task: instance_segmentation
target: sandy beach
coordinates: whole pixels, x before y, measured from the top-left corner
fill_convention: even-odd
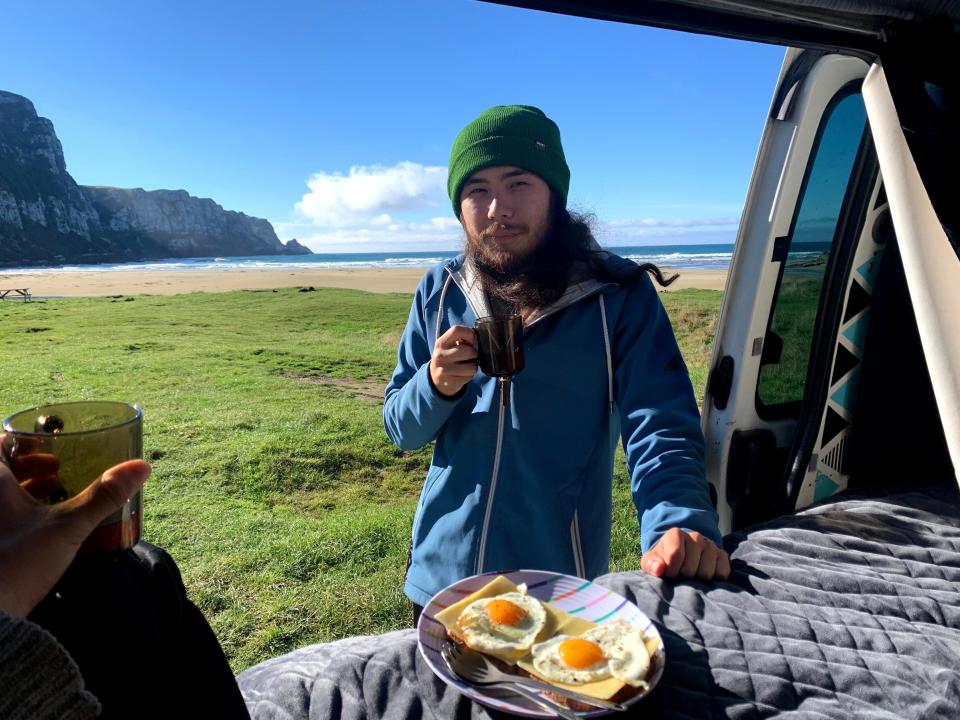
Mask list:
[[[304,286],[345,288],[384,293],[413,293],[424,272],[425,268],[405,268],[401,269],[302,269],[162,270],[37,272],[11,274],[0,271],[0,288],[26,288],[36,297],[64,297],[156,294],[166,295],[196,292],[218,292],[246,289],[267,289]],[[723,290],[726,274],[725,270],[688,270],[682,272],[679,279],[670,286],[670,290],[692,288]]]

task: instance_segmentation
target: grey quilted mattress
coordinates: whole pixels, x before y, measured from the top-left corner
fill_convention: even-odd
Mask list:
[[[658,688],[624,716],[656,718],[960,718],[960,502],[954,483],[880,498],[848,497],[726,537],[734,572],[728,582],[710,584],[658,580],[639,572],[610,574],[598,580],[634,602],[660,626],[666,644],[667,666]],[[307,647],[248,669],[237,678],[253,718],[486,718],[498,715],[474,704],[436,678],[418,654],[414,630]]]

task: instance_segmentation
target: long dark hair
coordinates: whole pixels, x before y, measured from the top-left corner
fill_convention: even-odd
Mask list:
[[[644,273],[648,273],[659,286],[666,287],[673,283],[679,276],[676,272],[667,279],[659,267],[652,263],[638,263],[631,261],[624,262],[617,270],[611,270],[605,259],[607,253],[597,248],[592,229],[595,218],[592,214],[571,212],[554,200],[552,206],[551,229],[551,241],[563,247],[570,262],[583,262],[587,267],[594,278],[606,282],[614,282],[624,285],[632,285],[639,281]]]

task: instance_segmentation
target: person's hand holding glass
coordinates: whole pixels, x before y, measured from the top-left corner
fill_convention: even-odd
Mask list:
[[[15,475],[21,479],[24,488],[36,499],[54,505],[78,496],[113,466],[142,457],[142,413],[139,407],[121,402],[83,401],[46,405],[16,413],[4,421],[2,451]],[[139,491],[124,502],[115,512],[90,533],[80,551],[118,551],[132,546],[140,539],[142,500]]]
[[[36,456],[25,463],[14,463],[20,478],[5,464],[0,461],[0,610],[17,617],[25,617],[53,587],[73,560],[81,545],[102,521],[121,510],[139,492],[150,473],[150,466],[142,460],[131,460],[112,467],[98,477],[76,496],[52,505],[34,494],[44,495],[56,473],[56,461],[49,456]]]

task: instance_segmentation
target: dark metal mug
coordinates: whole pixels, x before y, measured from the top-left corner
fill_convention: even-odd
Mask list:
[[[477,347],[479,368],[486,376],[501,378],[509,378],[521,371],[524,367],[523,340],[523,318],[518,314],[501,317],[487,316],[477,320],[474,327]]]

